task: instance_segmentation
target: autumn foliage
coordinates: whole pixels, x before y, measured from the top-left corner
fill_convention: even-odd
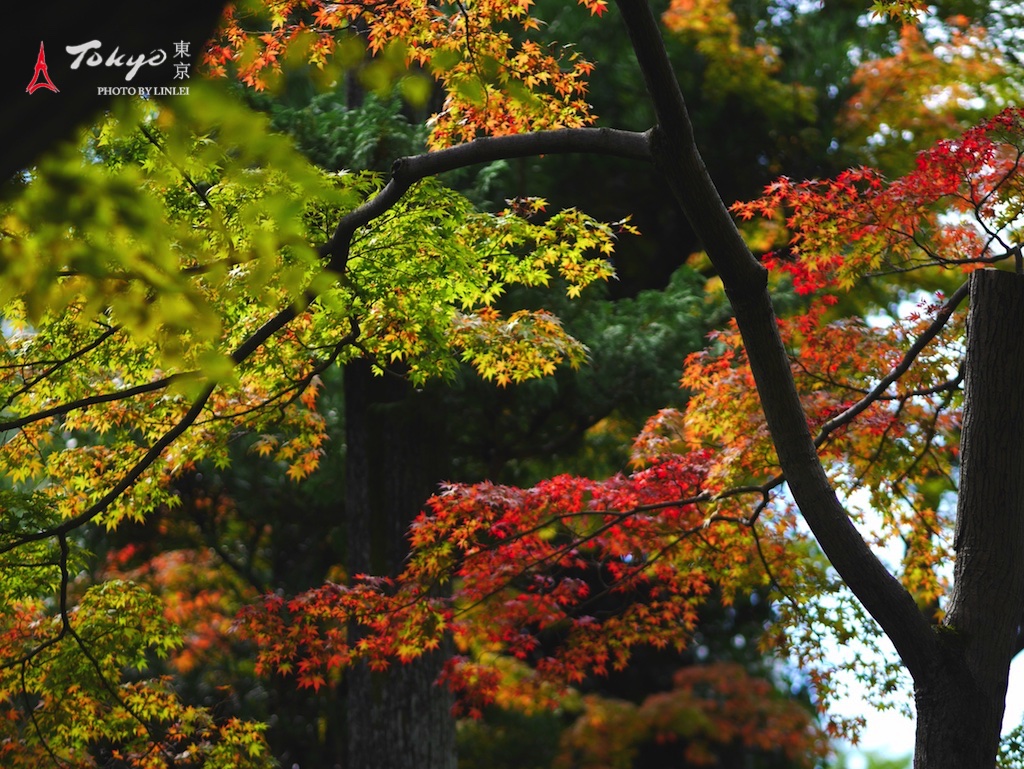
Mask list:
[[[823,714],[838,695],[836,672],[845,666],[890,696],[899,674],[876,653],[879,631],[823,557],[789,493],[738,322],[722,321],[701,350],[681,357],[686,405],[653,414],[632,443],[629,469],[600,480],[561,473],[526,488],[489,482],[441,484],[408,529],[408,556],[397,574],[350,574],[338,563],[322,585],[288,594],[251,580],[217,548],[195,544],[153,553],[133,543],[90,553],[117,529],[181,512],[184,484],[208,467],[221,472],[240,456],[271,465],[293,484],[314,478],[329,450],[326,372],[355,360],[419,386],[469,372],[504,388],[586,363],[587,351],[546,308],[514,305],[521,291],[551,286],[571,299],[615,274],[611,258],[620,239],[638,232],[626,219],[613,224],[535,197],[516,197],[488,212],[427,174],[398,190],[397,176],[317,170],[259,117],[210,86],[197,84],[190,104],[124,104],[27,174],[0,210],[1,503],[0,760],[4,765],[271,766],[264,726],[182,701],[172,679],[250,643],[256,674],[321,694],[358,662],[378,672],[450,648],[440,682],[456,693],[458,713],[478,717],[491,705],[523,709],[551,706],[626,667],[639,648],[686,651],[710,603],[727,606],[752,593],[770,597],[774,622],[758,640],[764,652],[797,661]],[[789,311],[778,322],[787,364],[825,472],[869,545],[902,544],[893,572],[931,622],[942,620],[953,552],[950,534],[961,421],[966,273],[984,267],[1022,269],[1024,110],[1010,107],[955,137],[934,141],[904,174],[861,166],[827,179],[772,181],[758,199],[731,206]],[[299,67],[354,75],[367,90],[397,88],[417,109],[441,94],[429,126],[430,158],[471,140],[587,126],[594,120],[585,96],[594,65],[574,50],[535,42],[540,23],[527,0],[447,5],[406,0],[375,4],[284,0],[232,6],[204,58],[209,74],[271,92]],[[673,688],[635,703],[587,696],[563,744],[566,766],[626,766],[650,743],[678,748],[692,764],[709,764],[725,746],[771,752],[808,765],[827,754],[826,738],[807,711],[779,697],[772,683],[725,664],[678,670]],[[743,37],[737,14],[716,0],[674,0],[661,21],[692,46],[720,91],[810,120],[813,91],[782,80],[779,48]],[[977,83],[1006,71],[982,29],[956,21],[948,45],[986,54],[941,57],[909,26],[891,56],[861,66],[844,130],[877,148],[894,142],[863,106],[920,61],[939,71],[912,81],[921,101],[934,98],[965,66],[973,76],[949,100],[1003,99]],[[956,109],[916,114],[911,140],[951,135]],[[662,134],[622,132],[632,143],[611,153],[650,160]],[[202,497],[203,515],[244,518],[221,499]],[[918,4],[881,2],[876,9],[910,19]],[[825,733],[849,735],[854,724],[836,718]],[[580,0],[590,14],[602,16],[605,0]],[[855,285],[878,287],[869,300],[849,293]],[[823,638],[849,653],[838,661]]]
[[[759,217],[782,220],[790,235],[779,255],[769,254],[769,263],[791,275],[798,293],[811,294],[833,286],[848,291],[862,275],[902,273],[941,266],[977,267],[1019,257],[1019,215],[1024,199],[1019,170],[1023,147],[1021,137],[1024,114],[1019,109],[1008,109],[954,139],[945,139],[917,155],[915,169],[890,183],[880,172],[869,168],[852,169],[831,180],[795,181],[783,178],[771,184],[762,199],[733,206],[740,219]]]
[[[376,59],[367,63],[362,72],[367,84],[389,83],[391,76],[403,75],[406,95],[423,102],[431,89],[425,78],[437,79],[446,95],[442,108],[431,119],[431,142],[436,148],[471,140],[478,135],[505,135],[529,130],[577,127],[591,122],[585,95],[593,64],[576,52],[555,52],[530,39],[512,35],[515,28],[528,32],[541,23],[529,13],[532,2],[495,0],[447,7],[410,0],[382,4],[330,3],[319,0],[289,0],[264,8],[259,4],[239,4],[228,12],[220,41],[211,46],[204,57],[213,74],[225,74],[230,67],[242,81],[260,91],[279,77],[288,57],[323,68],[339,53],[338,59],[356,66],[362,57],[363,37],[337,33],[366,26],[365,50]],[[607,10],[606,0],[579,0],[592,14],[601,15]],[[405,66],[414,68],[414,74],[404,74]]]
[[[460,649],[445,677],[473,713],[487,702],[541,701],[568,685],[624,667],[636,645],[684,647],[698,620],[700,607],[712,592],[727,603],[742,592],[768,588],[779,598],[784,621],[768,638],[798,656],[827,698],[834,664],[816,639],[826,626],[841,638],[864,632],[856,612],[816,560],[788,497],[739,335],[727,328],[712,335],[708,350],[689,356],[681,384],[692,393],[685,412],[664,411],[653,417],[634,445],[635,471],[600,481],[561,475],[526,489],[491,484],[449,485],[432,498],[410,531],[411,554],[404,572],[392,579],[357,575],[350,584],[325,586],[289,600],[273,595],[242,614],[242,627],[257,643],[261,670],[295,674],[299,686],[321,687],[336,670],[358,657],[380,668],[436,648],[448,634]],[[808,418],[835,485],[858,502],[864,534],[879,545],[897,536],[907,545],[900,577],[923,607],[934,607],[949,585],[939,565],[949,560],[951,543],[939,533],[949,525],[950,510],[941,499],[953,486],[949,473],[958,448],[962,289],[949,299],[933,298],[884,325],[832,317],[831,309],[852,283],[868,273],[926,268],[967,270],[1016,256],[1011,230],[1021,206],[1019,170],[1024,129],[1020,110],[1008,110],[992,120],[919,156],[915,172],[890,182],[869,168],[848,172],[833,180],[802,183],[781,180],[769,186],[763,199],[735,207],[741,218],[784,219],[787,257],[768,255],[777,274],[819,301],[780,326]],[[829,616],[813,614],[799,594],[830,592],[843,608]],[[350,636],[353,623],[367,632]]]
[[[567,733],[556,768],[630,767],[646,745],[656,745],[657,754],[668,760],[682,760],[693,766],[722,765],[722,748],[783,756],[795,766],[810,766],[829,755],[828,742],[814,724],[809,713],[794,703],[784,700],[770,682],[751,676],[738,664],[716,663],[705,666],[680,669],[676,674],[670,691],[652,695],[639,705],[624,701],[590,697],[585,700],[584,713]]]

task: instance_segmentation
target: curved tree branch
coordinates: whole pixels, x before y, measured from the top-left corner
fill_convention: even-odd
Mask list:
[[[579,128],[554,130],[477,139],[468,143],[428,153],[400,158],[394,162],[389,180],[382,190],[340,220],[331,239],[319,249],[321,257],[331,256],[327,269],[339,273],[344,272],[351,241],[356,231],[394,206],[414,183],[428,177],[469,166],[499,160],[548,154],[589,153],[651,161],[651,131],[641,133],[605,128]]]
[[[797,393],[787,354],[779,333],[764,267],[752,256],[715,187],[699,153],[683,97],[664,47],[658,24],[646,0],[617,0],[659,121],[652,138],[654,158],[703,244],[724,284],[734,310],[783,471],[800,510],[830,562],[893,642],[913,677],[924,675],[940,652],[930,626],[912,598],[872,552],[854,526],[826,476]]]
[[[72,411],[103,403],[119,401],[166,388],[177,381],[202,377],[200,371],[189,371],[170,375],[144,384],[78,399],[34,412],[23,417],[0,422],[0,432],[14,430],[48,418],[66,415]]]
[[[873,403],[881,399],[886,389],[906,373],[919,355],[944,327],[955,310],[969,294],[969,282],[965,281],[947,301],[929,326],[915,341],[905,354],[898,365],[891,370],[878,384],[859,401],[821,426],[818,434],[815,438],[815,445],[820,447],[827,439],[830,434],[840,427],[849,423]]]
[[[650,131],[642,133],[603,128],[580,128],[537,132],[528,134],[484,138],[465,144],[434,152],[399,159],[394,163],[390,180],[379,193],[341,218],[331,239],[319,248],[321,257],[329,258],[327,269],[340,273],[344,271],[352,238],[357,230],[393,207],[416,181],[455,169],[500,159],[559,153],[593,153],[645,160],[651,160]],[[152,446],[140,460],[100,499],[81,513],[56,527],[23,536],[18,541],[0,549],[0,554],[26,543],[65,534],[90,521],[106,509],[146,471],[167,447],[196,421],[217,386],[217,382],[211,382],[202,391],[186,414]],[[294,306],[282,310],[248,338],[229,356],[237,366],[299,314]],[[57,416],[73,409],[156,390],[169,385],[176,377],[195,376],[195,372],[187,372],[123,391],[96,396],[54,407],[45,412],[43,416]],[[13,429],[38,419],[40,414],[3,423],[0,428]],[[304,301],[311,302],[315,297],[307,294]]]
[[[9,395],[0,408],[0,411],[6,410],[17,398],[30,390],[33,386],[46,379],[66,365],[87,354],[100,346],[108,339],[120,330],[120,325],[107,328],[94,340],[83,347],[74,351],[63,358],[50,363],[46,370],[31,378],[25,378],[21,387]]]

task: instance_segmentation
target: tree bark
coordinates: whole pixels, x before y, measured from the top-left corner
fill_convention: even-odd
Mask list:
[[[914,678],[918,714],[915,769],[994,767],[1003,715],[1010,661],[1016,652],[1024,590],[1024,401],[1020,390],[1024,375],[1024,276],[993,270],[975,271],[970,280],[971,309],[968,321],[959,495],[954,544],[955,553],[954,584],[942,630],[944,653],[940,667],[927,676]]]
[[[359,361],[345,367],[346,446],[346,509],[350,574],[396,575],[407,554],[406,529],[430,493],[438,475],[433,471],[431,457],[443,455],[434,445],[441,431],[430,429],[431,410],[426,394],[412,392],[405,381],[395,376],[374,377],[367,362]],[[364,665],[354,666],[345,673],[347,738],[346,769],[455,769],[455,731],[449,691],[435,683],[447,653],[443,650],[427,655],[407,664],[396,664],[384,672],[372,672]]]

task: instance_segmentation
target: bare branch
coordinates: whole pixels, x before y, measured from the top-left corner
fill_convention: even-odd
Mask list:
[[[641,133],[605,128],[575,128],[484,138],[438,151],[397,159],[392,167],[391,177],[385,187],[373,197],[343,217],[330,240],[319,249],[322,257],[332,256],[328,268],[339,273],[344,273],[351,240],[357,230],[393,207],[414,183],[428,177],[465,167],[498,160],[549,154],[588,153],[651,161],[651,131]]]
[[[906,373],[919,355],[944,327],[953,313],[969,293],[969,283],[965,282],[960,286],[943,306],[933,322],[929,326],[915,341],[905,354],[898,365],[891,370],[889,374],[882,378],[877,385],[858,402],[822,426],[814,441],[815,446],[820,447],[836,429],[849,423],[872,404],[881,398],[888,387]]]

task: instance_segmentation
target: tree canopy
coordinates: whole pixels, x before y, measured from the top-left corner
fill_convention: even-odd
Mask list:
[[[772,606],[762,652],[797,661],[831,735],[852,735],[857,725],[828,716],[838,670],[853,669],[885,699],[914,688],[918,720],[916,767],[994,767],[1010,659],[1020,651],[1024,578],[1020,451],[1008,446],[1024,419],[1013,330],[1021,310],[1024,124],[1010,15],[997,8],[949,8],[945,18],[914,2],[879,2],[872,8],[675,0],[658,17],[645,0],[580,0],[589,26],[613,25],[627,67],[602,62],[562,23],[568,10],[502,0],[440,6],[415,0],[360,5],[290,1],[229,5],[186,97],[113,101],[97,123],[15,174],[0,201],[0,412],[2,474],[0,699],[6,714],[0,748],[6,766],[273,766],[265,726],[183,698],[169,669],[186,673],[223,629],[193,624],[209,600],[211,624],[237,612],[232,630],[252,644],[251,674],[321,692],[359,662],[379,671],[437,653],[458,709],[477,716],[486,705],[556,705],[581,684],[623,669],[641,648],[685,650],[711,601],[728,607],[753,594]],[[615,352],[640,361],[693,334],[711,312],[694,299],[696,271],[678,272],[662,303],[643,292],[589,316],[602,349],[590,351],[569,329],[573,303],[612,276],[649,221],[660,233],[690,233],[670,258],[705,271],[709,307],[722,309],[702,351],[679,350],[683,397],[649,417],[629,448],[630,467],[604,478],[555,473],[537,483],[449,482],[436,488],[407,531],[408,554],[391,573],[367,574],[338,559],[324,582],[278,590],[257,578],[260,529],[244,515],[195,519],[228,522],[254,544],[208,550],[248,585],[194,590],[160,570],[166,593],[192,603],[191,620],[129,567],[137,543],[113,546],[120,533],[201,499],[196,511],[221,503],[186,491],[204,471],[271,462],[293,483],[313,483],[332,450],[328,381],[364,370],[418,389],[472,375],[504,389],[597,361],[616,382]],[[565,762],[630,766],[644,740],[683,739],[688,762],[710,761],[718,744],[778,751],[808,766],[828,755],[827,743],[809,715],[778,698],[770,683],[723,664],[677,672],[671,691],[636,704],[591,700],[566,740]],[[542,164],[562,155],[618,160],[607,180],[626,199],[637,168],[658,179],[657,209],[609,221],[562,204],[573,181],[546,179],[560,205],[521,189],[497,206],[479,205],[454,174],[489,163]],[[335,95],[277,112],[309,154],[330,152],[319,133],[340,90],[399,95],[408,115],[429,115],[420,135],[402,134],[403,157],[381,158],[383,140],[360,155],[387,173],[352,169],[353,149],[313,162],[255,106],[299,81],[328,84]],[[644,88],[643,125],[601,126],[586,96],[602,68]],[[622,391],[589,382],[583,412],[550,429],[581,433],[634,408]],[[690,114],[765,121],[735,161]],[[821,49],[861,28],[843,56],[811,61],[792,40]],[[902,552],[894,564],[875,554],[893,542]],[[606,719],[621,727],[613,739],[597,739]],[[884,633],[899,659],[877,652]]]

